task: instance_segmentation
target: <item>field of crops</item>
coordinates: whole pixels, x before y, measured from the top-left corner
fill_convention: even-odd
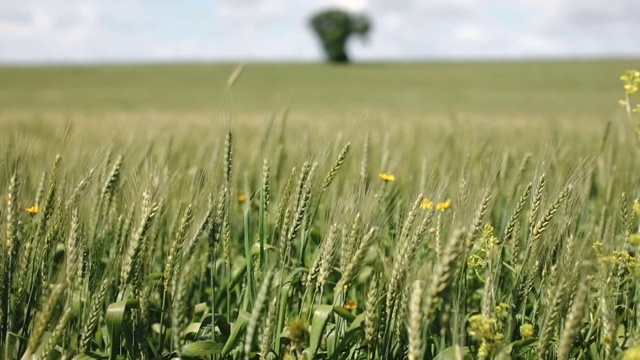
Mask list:
[[[638,64],[632,61],[379,64],[332,66],[312,64],[249,64],[240,71],[233,65],[175,65],[94,67],[0,68],[0,275],[0,359],[617,359],[640,359],[640,171],[640,145],[636,133],[640,117],[617,103],[626,97],[620,75]]]

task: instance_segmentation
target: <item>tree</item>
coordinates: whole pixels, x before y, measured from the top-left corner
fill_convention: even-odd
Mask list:
[[[349,58],[346,52],[346,44],[349,37],[353,34],[365,37],[371,28],[369,19],[363,15],[352,15],[344,11],[336,9],[330,9],[318,13],[311,18],[311,26],[320,39],[327,56],[327,59],[331,62],[345,63],[349,62]]]

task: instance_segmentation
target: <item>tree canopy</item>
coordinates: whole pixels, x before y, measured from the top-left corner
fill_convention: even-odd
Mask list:
[[[345,63],[350,61],[346,49],[347,41],[351,35],[366,36],[370,30],[371,26],[370,20],[364,15],[352,15],[345,11],[337,9],[330,9],[319,12],[311,18],[311,26],[319,38],[323,45],[327,58],[331,62]]]

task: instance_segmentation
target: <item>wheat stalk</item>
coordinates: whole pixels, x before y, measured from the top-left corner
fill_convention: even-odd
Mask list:
[[[22,358],[22,360],[31,360],[32,355],[39,346],[43,336],[52,317],[59,301],[62,296],[65,287],[61,285],[55,285],[41,310],[38,314],[35,320],[33,330],[27,344],[27,349]]]
[[[143,242],[157,214],[159,207],[157,203],[151,203],[150,195],[146,190],[143,194],[142,213],[138,227],[131,241],[125,257],[123,260],[122,269],[120,278],[121,286],[120,291],[122,292],[128,283],[134,273],[138,270],[139,258],[143,248]]]
[[[225,139],[224,163],[224,179],[227,187],[230,187],[232,174],[233,156],[233,136],[230,130],[228,130]]]
[[[388,315],[393,315],[395,304],[397,303],[396,299],[402,284],[404,277],[408,270],[409,261],[413,254],[410,248],[410,234],[423,198],[421,193],[414,202],[405,220],[399,237],[393,269],[388,286],[386,302],[386,310]]]
[[[263,314],[264,304],[266,303],[273,275],[273,270],[268,270],[265,274],[259,291],[256,297],[253,309],[251,313],[251,316],[247,325],[245,336],[244,352],[245,356],[244,359],[249,360],[254,341],[256,331],[260,320]]]
[[[546,174],[543,173],[540,177],[532,199],[531,209],[529,215],[529,232],[533,234],[534,227],[536,223],[537,216],[539,209],[543,193],[546,186]]]
[[[560,342],[558,348],[558,359],[562,360],[567,359],[574,342],[574,338],[578,331],[588,306],[589,288],[589,284],[588,277],[583,276],[573,301],[573,304],[566,319],[565,324],[560,337]]]
[[[186,237],[187,230],[189,229],[193,216],[193,208],[192,204],[189,204],[182,217],[178,228],[174,236],[173,243],[166,261],[166,265],[164,271],[164,285],[165,291],[170,289],[169,286],[172,282],[175,276],[175,266],[180,264],[181,255],[180,253],[183,247]]]
[[[370,149],[370,138],[369,133],[367,133],[364,140],[363,145],[363,150],[361,163],[360,168],[360,187],[364,193],[366,191],[368,182],[369,165]]]
[[[271,165],[267,159],[264,159],[263,163],[262,174],[262,193],[264,197],[264,210],[266,213],[270,202],[270,181]]]
[[[540,239],[541,235],[546,229],[554,215],[562,204],[568,197],[573,186],[568,185],[560,194],[542,218],[538,221],[533,229],[531,241],[534,242]]]
[[[525,172],[528,167],[532,154],[530,153],[526,153],[517,171],[512,184],[511,189],[509,192],[510,196],[510,200],[514,198],[521,180],[524,175]]]
[[[262,359],[266,359],[270,351],[275,329],[276,323],[277,310],[278,298],[274,297],[270,302],[263,328],[261,341],[260,344],[260,354]]]
[[[360,244],[348,263],[343,273],[341,278],[338,282],[338,286],[348,285],[355,275],[356,275],[358,268],[359,270],[366,254],[371,247],[372,243],[375,238],[375,235],[377,228],[373,227],[364,236],[361,241]]]
[[[560,310],[561,303],[564,298],[568,285],[566,277],[562,277],[558,279],[558,271],[555,265],[550,268],[551,279],[547,294],[547,303],[543,325],[539,338],[540,338],[537,348],[538,359],[544,359],[548,357],[547,352],[552,335],[557,323]]]
[[[424,287],[422,281],[416,279],[411,286],[411,293],[409,305],[409,313],[408,328],[407,328],[409,339],[408,360],[417,360],[422,358],[423,347],[422,338],[422,318],[423,320],[422,305]]]
[[[370,358],[375,357],[375,349],[378,339],[378,330],[380,326],[379,321],[380,311],[378,306],[380,298],[379,294],[381,289],[380,281],[378,275],[373,275],[370,281],[369,288],[366,299],[365,310],[364,329],[365,341],[371,355]]]
[[[511,239],[517,222],[531,193],[532,188],[533,184],[529,183],[523,192],[519,199],[515,209],[507,223],[507,226],[504,233],[503,241],[507,241]]]
[[[77,208],[74,208],[72,215],[71,226],[66,247],[67,251],[66,286],[72,289],[73,282],[73,278],[80,267],[78,265],[81,254],[78,244],[79,238],[79,212]]]
[[[345,236],[345,240],[341,245],[341,249],[340,256],[341,254],[340,264],[341,272],[344,274],[351,261],[353,255],[358,245],[358,241],[362,220],[362,215],[359,213],[357,213],[352,223],[350,232],[348,236]]]
[[[317,287],[322,288],[326,282],[328,278],[331,269],[335,260],[336,252],[336,243],[339,239],[338,240],[338,235],[340,231],[338,224],[333,224],[329,231],[327,238],[323,242],[322,252],[320,254],[320,262],[318,270]]]
[[[326,176],[323,182],[322,187],[323,192],[328,188],[333,181],[337,173],[344,162],[348,154],[350,149],[351,143],[347,143],[341,151],[338,157],[329,172]]]
[[[82,332],[80,344],[80,351],[90,350],[91,338],[97,328],[100,317],[103,311],[103,307],[106,300],[107,291],[110,287],[110,278],[104,279],[98,292],[93,298],[91,302],[91,310],[87,321]]]
[[[430,326],[439,304],[440,304],[440,294],[444,292],[450,284],[452,280],[452,276],[456,271],[455,266],[458,259],[461,254],[462,246],[464,246],[463,234],[465,229],[456,229],[443,250],[442,255],[435,268],[433,276],[426,290],[424,304],[424,312],[425,320],[423,325],[426,329]]]
[[[478,236],[482,229],[482,225],[484,217],[487,211],[489,202],[491,199],[491,195],[488,188],[484,193],[482,198],[480,207],[476,211],[473,218],[472,225],[466,237],[465,242],[465,255],[468,253],[473,244],[473,240]]]
[[[10,179],[6,204],[6,239],[3,248],[5,252],[1,260],[2,266],[3,281],[2,288],[2,296],[0,299],[0,303],[2,310],[2,330],[0,334],[3,343],[11,323],[11,310],[10,297],[13,281],[13,277],[20,244],[18,236],[19,229],[19,225],[17,217],[17,205],[18,189],[19,183],[17,173],[14,173]]]
[[[70,319],[72,313],[71,308],[67,308],[62,315],[58,321],[41,353],[41,358],[45,359],[49,357],[49,355],[56,345],[62,336],[64,331],[67,324]]]

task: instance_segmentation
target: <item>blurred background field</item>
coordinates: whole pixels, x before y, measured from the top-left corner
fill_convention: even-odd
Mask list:
[[[118,137],[139,139],[185,133],[198,142],[230,125],[239,130],[239,138],[257,137],[270,119],[288,112],[289,128],[294,135],[299,128],[327,133],[355,134],[372,125],[420,138],[427,144],[454,130],[474,137],[492,134],[496,144],[505,141],[514,147],[513,136],[517,136],[525,146],[533,140],[540,146],[576,136],[595,142],[608,121],[624,119],[623,112],[616,104],[621,96],[619,74],[635,65],[634,61],[591,60],[585,61],[403,63],[369,63],[346,66],[296,63],[246,65],[231,90],[226,84],[237,65],[229,64],[202,64],[114,66],[0,67],[0,128],[6,135],[18,130],[26,135],[56,141],[62,138],[68,123],[72,125],[72,135],[85,144],[99,144],[101,139]]]
[[[233,110],[243,113],[263,113],[286,107],[298,112],[337,115],[369,111],[374,114],[394,115],[421,114],[483,114],[513,116],[609,117],[612,113],[611,106],[619,97],[619,74],[638,63],[634,61],[588,60],[582,61],[406,63],[379,64],[375,63],[346,66],[296,63],[268,64],[250,64],[245,68],[233,90],[231,102],[225,94],[225,84],[235,65],[208,65],[202,64],[178,65],[20,67],[0,67],[0,106],[3,112],[16,111],[39,113],[50,111],[65,112],[103,113],[107,111],[212,113]]]

